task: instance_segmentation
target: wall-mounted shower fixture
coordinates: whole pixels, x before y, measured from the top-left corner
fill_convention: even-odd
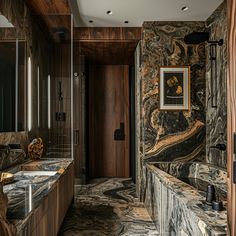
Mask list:
[[[59,81],[58,86],[58,100],[61,101],[63,100],[62,91],[62,83],[63,82]]]
[[[205,42],[209,43],[210,44],[215,44],[219,46],[222,46],[223,44],[223,39],[221,39],[218,41],[208,40],[210,39],[210,35],[209,32],[193,32],[189,34],[184,37],[184,42],[187,44],[199,44]]]
[[[217,46],[222,46],[223,44],[223,39],[217,40],[219,41],[211,40],[210,41],[210,36],[209,32],[192,32],[184,37],[184,42],[187,44],[199,44],[204,42],[208,42],[206,43],[210,44],[210,56],[209,58],[211,62],[211,106],[212,108],[216,108],[217,106],[217,94],[218,90],[217,81],[218,77],[217,76]],[[213,83],[213,78],[215,78],[215,83]]]
[[[61,43],[65,43],[66,41],[67,40],[68,40],[70,33],[69,35],[69,30],[67,28],[63,27],[55,27],[57,28],[52,28],[52,31],[54,35],[53,35],[55,40],[57,40],[57,42]]]
[[[81,72],[77,73],[79,72],[74,72],[74,79],[79,79],[85,77],[85,72]]]

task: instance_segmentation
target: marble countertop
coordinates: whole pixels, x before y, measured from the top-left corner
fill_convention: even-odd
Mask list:
[[[69,159],[41,159],[40,161],[28,162],[18,166],[8,171],[15,173],[21,171],[57,171],[55,175],[49,176],[44,176],[40,175],[36,176],[15,175],[14,182],[11,183],[4,186],[3,191],[7,194],[8,198],[8,202],[7,219],[11,222],[17,227],[17,231],[19,232],[33,213],[34,211],[40,204],[44,198],[52,190],[53,186],[57,181],[63,173],[73,161]]]

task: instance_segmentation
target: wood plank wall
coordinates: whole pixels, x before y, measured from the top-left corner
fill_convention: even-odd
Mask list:
[[[105,41],[107,40],[112,41],[139,41],[141,38],[141,27],[130,27],[126,28],[122,27],[77,27],[79,28],[74,28],[74,41]]]
[[[228,121],[227,125],[228,129],[228,144],[227,148],[228,157],[227,161],[228,167],[228,235],[232,236],[236,236],[236,211],[235,213],[236,207],[236,186],[233,182],[233,163],[234,159],[233,152],[233,133],[236,132],[236,118],[235,120],[236,114],[236,0],[228,0],[227,5],[228,3],[228,63],[227,89],[228,93],[227,98],[228,109],[227,111]]]
[[[134,52],[137,45],[141,38],[141,27],[131,27],[127,28],[119,27],[80,27],[78,28],[74,28],[74,41],[76,46],[77,44],[80,51],[80,55],[84,55],[88,60],[90,64],[98,65],[96,64],[122,65],[126,64],[133,65],[134,63]]]

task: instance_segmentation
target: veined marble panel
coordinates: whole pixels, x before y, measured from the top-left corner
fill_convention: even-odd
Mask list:
[[[4,133],[0,133],[0,145],[16,144],[20,144],[22,149],[26,151],[27,150],[27,146],[29,142],[28,141],[28,132],[6,132]]]
[[[227,212],[225,209],[219,213],[211,209],[213,208],[205,203],[205,197],[195,188],[159,169],[152,164],[147,164],[144,168],[144,177],[146,184],[146,188],[144,198],[144,203],[156,226],[161,235],[168,235],[183,236],[181,235],[191,236],[195,235],[200,236],[213,236],[226,235],[227,227]],[[206,172],[201,169],[198,173]],[[189,171],[190,175],[194,172],[193,170]],[[226,203],[224,200],[224,205],[226,208]],[[167,166],[162,165],[163,169]],[[172,171],[176,174],[176,170]],[[173,166],[174,170],[175,166]]]
[[[226,169],[227,163],[227,151],[220,151],[216,149],[210,149],[209,147],[215,145],[219,143],[227,143],[227,86],[226,82],[227,76],[227,5],[225,0],[216,10],[206,21],[206,27],[210,34],[210,40],[218,40],[223,39],[225,43],[221,46],[217,46],[217,76],[213,78],[213,84],[217,84],[217,91],[213,91],[213,95],[217,95],[217,107],[212,109],[211,98],[212,94],[211,89],[211,63],[208,56],[206,58],[206,124],[206,161],[209,163],[220,166]],[[210,48],[208,44],[206,47],[206,55],[211,55],[210,54]]]
[[[0,170],[4,170],[11,167],[11,166],[25,162],[27,158],[26,155],[28,140],[28,132],[7,132],[5,133],[0,133],[0,145],[5,145],[6,147],[5,150],[3,149],[0,150]],[[9,147],[7,147],[8,144],[20,144],[21,148],[22,149],[9,149]]]
[[[61,229],[59,235],[64,236],[80,235],[83,236],[92,235],[97,236],[108,235],[115,236],[119,235],[130,236],[145,236],[143,235],[155,236],[159,235],[151,219],[143,205],[136,196],[135,186],[130,179],[121,179],[114,178],[110,179],[98,179],[91,182],[90,184],[81,186],[76,186],[75,198],[75,202],[68,212]]]
[[[210,183],[226,192],[227,192],[227,170],[210,164],[199,162],[187,162],[183,163],[179,162],[159,162],[157,163],[153,163],[153,165],[167,173],[177,178],[195,178]]]
[[[142,102],[144,114],[144,119],[145,155],[144,159],[147,161],[156,161],[188,160],[195,159],[205,153],[205,44],[193,45],[186,45],[183,40],[184,36],[194,31],[204,31],[205,27],[205,22],[146,22],[143,24],[142,45]],[[159,90],[160,66],[190,66],[190,73],[191,107],[189,111],[159,111]]]

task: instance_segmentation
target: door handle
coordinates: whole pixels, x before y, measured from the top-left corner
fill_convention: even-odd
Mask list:
[[[125,140],[125,136],[124,123],[122,123],[124,122],[120,123],[120,128],[115,130],[114,133],[114,140],[116,141],[120,141]]]
[[[74,145],[79,145],[79,130],[74,130]]]

